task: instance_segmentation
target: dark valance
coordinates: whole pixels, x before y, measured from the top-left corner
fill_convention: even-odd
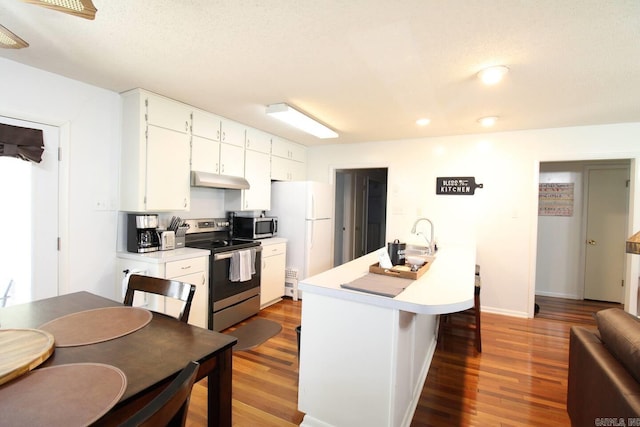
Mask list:
[[[43,134],[42,130],[14,126],[0,123],[0,156],[6,156],[19,158],[23,160],[32,161],[36,163],[40,163],[44,149]]]

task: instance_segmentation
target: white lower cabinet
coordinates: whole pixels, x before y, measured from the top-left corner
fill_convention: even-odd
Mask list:
[[[277,302],[284,296],[285,286],[286,242],[269,244],[268,240],[263,241],[261,280],[260,297],[260,307],[264,308]]]
[[[118,296],[122,295],[121,301],[124,300],[124,278],[127,272],[180,281],[196,285],[196,289],[189,316],[189,324],[204,328],[208,327],[208,304],[209,292],[208,288],[209,256],[200,256],[172,261],[160,261],[156,258],[141,256],[137,260],[135,254],[118,256],[117,265],[118,270],[116,287]],[[174,299],[150,295],[143,299],[134,299],[134,305],[144,306],[151,310],[177,317],[182,303]]]

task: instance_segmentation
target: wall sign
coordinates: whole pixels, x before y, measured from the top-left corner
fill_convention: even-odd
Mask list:
[[[539,193],[538,216],[573,216],[574,194],[574,183],[539,183]]]
[[[476,184],[475,177],[437,177],[436,182],[436,194],[441,195],[474,195],[476,188],[483,188],[483,184],[477,183]]]

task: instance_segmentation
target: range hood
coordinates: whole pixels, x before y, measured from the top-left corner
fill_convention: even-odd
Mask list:
[[[203,187],[227,189],[249,189],[250,187],[249,182],[245,179],[241,177],[231,176],[206,172],[192,171],[191,174],[191,185],[195,187]]]

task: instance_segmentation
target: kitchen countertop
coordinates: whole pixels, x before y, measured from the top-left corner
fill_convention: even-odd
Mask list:
[[[211,254],[211,250],[184,247],[177,249],[165,251],[157,251],[143,254],[124,251],[117,251],[117,257],[134,260],[160,264],[168,262],[176,261],[198,257],[207,256]]]
[[[407,288],[394,298],[340,288],[341,284],[348,283],[369,273],[369,266],[378,262],[378,253],[381,249],[317,275],[302,280],[299,284],[299,290],[327,296],[420,314],[443,314],[466,310],[474,305],[475,266],[476,252],[475,244],[440,247],[431,266],[424,275],[410,284]]]
[[[274,244],[287,243],[289,239],[277,237],[273,237],[271,238],[260,239],[257,241],[261,242],[262,247],[263,246],[274,245]]]

